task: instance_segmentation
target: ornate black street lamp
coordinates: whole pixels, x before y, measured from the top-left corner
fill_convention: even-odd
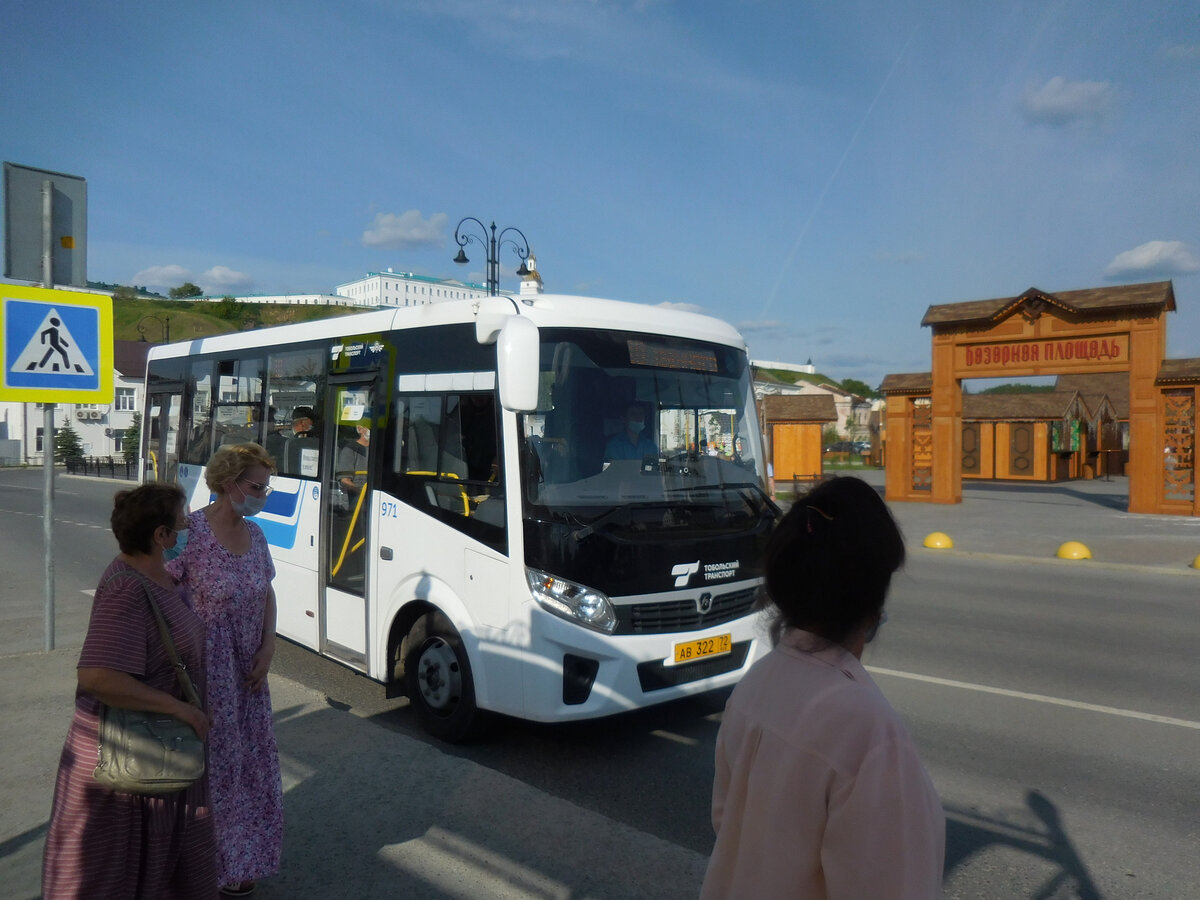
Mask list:
[[[136,326],[137,330],[141,336],[139,342],[146,342],[144,322],[148,319],[153,320],[159,323],[161,331],[161,342],[166,343],[170,342],[169,331],[169,317],[165,317],[161,318],[153,315],[142,316]]]
[[[499,248],[505,243],[511,244],[522,263],[515,273],[520,278],[530,273],[524,262],[530,255],[528,242],[520,230],[512,227],[505,228],[497,234],[497,225],[493,222],[490,227],[490,238],[488,235],[489,229],[479,220],[473,217],[465,217],[456,225],[455,240],[460,248],[453,262],[464,265],[470,261],[464,251],[466,244],[474,240],[484,246],[487,252],[487,265],[486,276],[488,292],[493,296],[498,295],[499,283]],[[482,238],[473,233],[461,233],[463,224],[471,221],[480,227]],[[504,237],[509,231],[520,237],[519,243],[516,237]]]

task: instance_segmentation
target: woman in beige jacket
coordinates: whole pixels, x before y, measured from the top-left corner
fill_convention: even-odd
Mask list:
[[[892,574],[905,560],[901,534],[878,493],[859,478],[836,478],[822,484],[794,505],[771,536],[765,562],[766,590],[775,610],[775,648],[746,674],[727,704],[717,741],[712,813],[716,839],[702,891],[703,898],[759,897],[928,899],[940,896],[946,823],[938,796],[901,721],[860,662],[862,651],[884,619],[884,603]]]

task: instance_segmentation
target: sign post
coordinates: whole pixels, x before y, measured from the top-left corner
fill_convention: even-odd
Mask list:
[[[55,648],[55,615],[56,611],[53,542],[54,484],[54,454],[52,449],[56,446],[54,431],[54,403],[44,403],[43,408],[43,507],[44,587],[44,648],[48,652]],[[54,201],[53,182],[50,178],[41,181],[42,214],[41,221],[42,243],[41,268],[43,289],[54,289],[53,252],[52,245]],[[11,187],[6,192],[6,198],[13,195]],[[12,170],[6,166],[6,180]]]
[[[48,309],[37,336],[39,343],[51,345],[44,358],[34,360],[37,350],[30,341],[16,359],[9,353],[14,326],[20,327],[17,343],[25,336],[31,316],[37,317],[37,297],[30,297],[36,308],[20,310],[10,322],[7,295],[3,301],[4,364],[0,376],[0,398],[43,403],[44,505],[44,538],[46,617],[45,650],[54,649],[54,573],[52,549],[54,476],[54,407],[56,400],[76,400],[86,397],[110,403],[113,395],[111,369],[111,297],[102,310],[95,308],[97,322],[86,322],[72,314],[73,324],[88,335],[105,333],[108,356],[105,369],[100,369],[100,346],[71,342],[67,335],[68,325],[55,308]],[[51,290],[56,283],[86,287],[87,223],[86,180],[81,177],[5,162],[3,167],[4,189],[4,277],[41,282],[44,295],[67,294]],[[6,294],[19,297],[21,289],[5,285]],[[60,306],[78,304],[77,300],[59,299]],[[97,365],[87,366],[89,355]],[[36,379],[44,373],[49,380]],[[91,380],[99,372],[99,381]],[[74,356],[74,366],[67,365]]]
[[[4,284],[0,286],[0,400],[43,403],[44,505],[44,527],[46,594],[46,650],[54,649],[54,578],[52,548],[54,464],[54,404],[61,402],[111,403],[114,397],[112,306],[111,296]]]

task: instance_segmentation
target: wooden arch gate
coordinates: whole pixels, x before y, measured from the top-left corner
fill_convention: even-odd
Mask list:
[[[886,499],[956,504],[962,500],[962,379],[1129,372],[1129,512],[1200,515],[1200,498],[1195,485],[1195,453],[1200,360],[1163,360],[1166,346],[1166,313],[1176,309],[1171,281],[1054,293],[1031,289],[1016,297],[931,306],[921,323],[932,328],[932,372],[886,376],[883,387],[887,400],[887,440]]]

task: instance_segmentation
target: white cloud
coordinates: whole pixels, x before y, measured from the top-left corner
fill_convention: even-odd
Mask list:
[[[423,219],[419,210],[409,210],[399,215],[391,213],[378,213],[370,227],[363,232],[362,243],[369,247],[385,247],[398,249],[427,246],[442,246],[445,242],[445,232],[449,217],[444,213],[434,214],[427,219]]]
[[[131,280],[131,284],[143,286],[153,290],[163,292],[192,280],[194,276],[192,271],[182,266],[173,265],[153,266],[142,270],[136,273]]]
[[[247,273],[235,271],[225,266],[218,265],[211,268],[200,276],[199,283],[205,290],[206,294],[228,293],[232,291],[245,291],[253,285],[253,278]]]
[[[1200,270],[1200,261],[1181,241],[1151,241],[1116,255],[1105,270],[1105,276],[1110,279],[1120,279],[1131,276],[1151,276],[1168,277],[1191,274]]]
[[[1022,99],[1021,109],[1027,120],[1038,124],[1063,125],[1079,121],[1104,121],[1115,106],[1117,91],[1108,82],[1069,81],[1061,76],[1055,76],[1039,88],[1030,88]]]
[[[201,286],[208,295],[243,292],[250,288],[254,282],[253,277],[247,273],[236,271],[222,265],[214,266],[198,276],[192,270],[181,265],[171,264],[160,266],[152,266],[138,272],[133,276],[131,283],[164,293],[187,282],[192,282]]]

